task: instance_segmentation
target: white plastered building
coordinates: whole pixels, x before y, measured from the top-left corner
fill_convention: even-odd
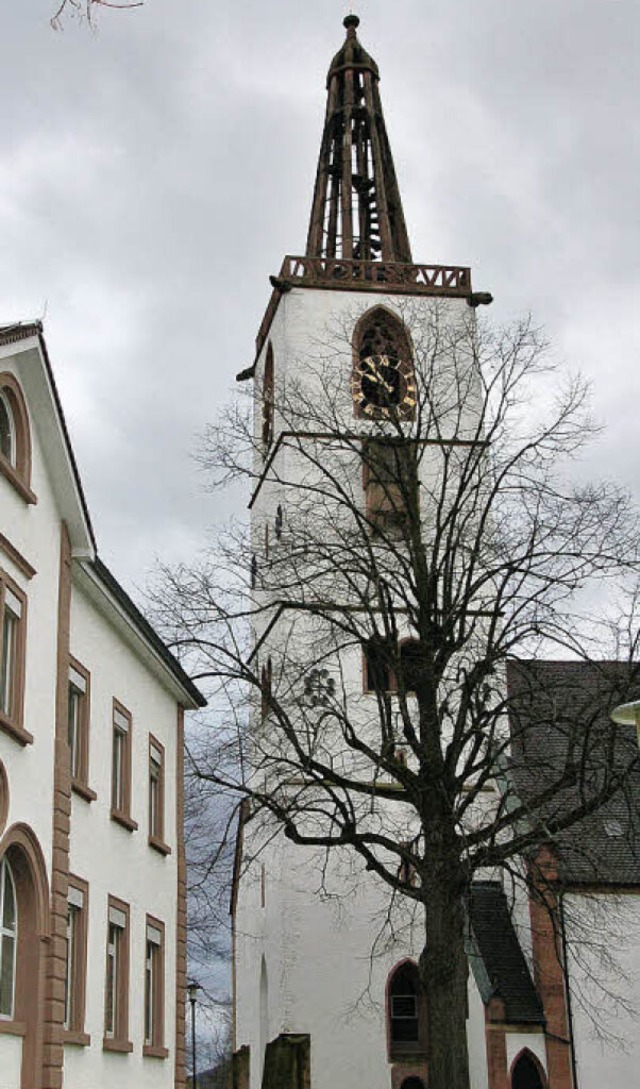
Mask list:
[[[39,322],[0,327],[0,821],[0,1086],[4,1089],[66,1089],[183,1086],[185,1077],[186,885],[183,831],[183,713],[204,703],[199,692],[100,559]]]

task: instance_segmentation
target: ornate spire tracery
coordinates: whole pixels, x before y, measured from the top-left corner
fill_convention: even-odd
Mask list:
[[[380,100],[378,67],[361,45],[355,32],[360,20],[353,14],[343,20],[348,35],[342,48],[333,59],[327,78],[328,100],[316,180],[306,252],[307,257],[318,257],[399,262],[412,262],[411,254],[398,186]]]

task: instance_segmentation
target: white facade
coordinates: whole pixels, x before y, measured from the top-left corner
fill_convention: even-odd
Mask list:
[[[424,946],[424,919],[405,902],[393,906],[393,934],[386,922],[389,899],[358,857],[340,849],[327,859],[323,852],[292,846],[281,834],[263,847],[264,832],[245,826],[235,920],[236,1048],[250,1045],[250,1089],[261,1089],[265,1045],[281,1034],[310,1034],[312,1089],[357,1089],[364,1084],[398,1088],[412,1075],[427,1083],[426,1065],[419,1054],[400,1059],[389,1051],[386,991],[393,969],[406,958],[416,963]],[[446,298],[294,287],[281,296],[255,369],[255,471],[260,480],[251,502],[252,536],[257,575],[257,601],[268,601],[269,590],[261,589],[261,568],[267,561],[265,541],[268,532],[270,560],[279,562],[273,521],[279,505],[286,535],[288,520],[314,519],[314,489],[322,482],[322,468],[314,472],[313,459],[329,458],[356,508],[364,502],[361,460],[358,453],[326,436],[354,432],[354,407],[351,383],[354,331],[363,315],[381,306],[401,320],[409,332],[418,369],[429,365],[435,327],[442,338],[432,372],[421,377],[430,382],[432,401],[441,408],[441,431],[456,439],[477,437],[476,387],[469,348],[473,335],[473,314],[465,298]],[[280,681],[281,648],[286,644],[284,667],[291,670],[295,650],[324,635],[302,616],[283,615],[272,627],[270,612],[256,620],[257,668],[269,658],[276,688]],[[359,647],[335,655],[340,667],[326,662],[349,703],[351,721],[361,720],[363,737],[369,720],[377,723],[376,696],[363,690],[363,655]],[[485,1006],[473,973],[469,980],[468,1038],[473,1089],[490,1089]],[[274,369],[274,417],[271,460],[263,471],[260,455],[265,362],[270,354]],[[524,1049],[538,1057],[543,1071],[547,1068],[542,1026],[531,1026],[508,1037],[509,1065]],[[439,488],[440,456],[437,450],[421,459],[421,517],[429,533],[429,498]],[[330,537],[340,523],[340,510],[325,508],[317,535]],[[454,371],[469,391],[463,403],[448,397],[447,386]],[[397,821],[397,839],[408,838],[408,828],[387,802],[384,817],[387,828]],[[358,433],[380,435],[379,426],[360,419]],[[293,428],[299,434],[294,442],[287,438]],[[260,734],[258,709],[255,730]]]
[[[184,710],[202,702],[197,691],[99,560],[39,326],[0,329],[0,390],[22,451],[4,445],[0,458],[0,566],[5,608],[17,597],[22,611],[11,663],[3,660],[2,691],[13,685],[0,719],[0,861],[10,870],[15,896],[14,971],[4,950],[5,988],[0,1015],[0,1088],[5,1089],[136,1085],[150,1089],[184,1084],[184,854],[182,820],[182,726]],[[116,980],[107,980],[109,918],[125,924],[113,931]],[[124,723],[124,746],[114,768],[116,723]],[[153,964],[145,995],[145,960]],[[114,778],[122,779],[122,794],[116,800]],[[150,789],[158,802],[150,818]],[[108,1025],[107,998],[115,1005]],[[70,704],[78,711],[71,728]]]

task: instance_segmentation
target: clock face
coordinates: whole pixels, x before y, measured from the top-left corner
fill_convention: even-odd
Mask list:
[[[388,416],[398,413],[406,418],[412,415],[416,404],[416,391],[411,368],[406,366],[401,360],[385,354],[367,356],[359,360],[355,365],[352,383],[352,392],[354,401],[360,414],[376,418]]]

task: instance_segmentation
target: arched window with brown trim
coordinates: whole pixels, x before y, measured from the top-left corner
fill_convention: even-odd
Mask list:
[[[422,1078],[414,1075],[411,1075],[404,1079],[400,1085],[400,1089],[425,1089],[425,1084]]]
[[[409,337],[404,323],[386,307],[378,306],[364,314],[356,326],[353,341],[353,367],[351,385],[355,416],[364,418],[379,419],[389,418],[412,419],[415,414],[417,398],[413,356]]]
[[[417,965],[412,960],[404,960],[392,970],[387,982],[387,1026],[389,1059],[393,1061],[409,1056],[422,1056],[426,1054],[427,1040],[426,1005]]]
[[[511,1068],[511,1089],[546,1089],[547,1081],[539,1061],[529,1049],[524,1049],[517,1057]]]
[[[45,958],[50,936],[49,921],[49,889],[44,857],[33,831],[27,825],[17,824],[6,830],[0,846],[0,864],[3,901],[0,916],[2,923],[2,953],[1,990],[2,1020],[19,1026],[23,1040],[20,1082],[22,1089],[38,1089],[42,1084],[42,1039],[45,1002]]]
[[[35,502],[35,497],[30,489],[31,479],[31,443],[28,413],[20,385],[13,374],[6,372],[0,374],[0,471],[14,486],[27,502]]]
[[[274,356],[271,343],[268,343],[264,371],[262,393],[262,438],[263,454],[267,456],[273,440],[274,422]]]

